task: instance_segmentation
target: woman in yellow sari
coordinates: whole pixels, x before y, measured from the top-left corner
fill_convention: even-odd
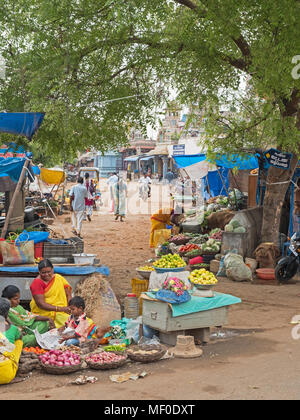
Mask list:
[[[166,225],[178,225],[180,221],[180,219],[184,216],[181,214],[175,214],[175,212],[173,208],[162,208],[156,213],[151,216],[150,246],[151,248],[155,248],[157,245],[157,241],[156,232],[159,230],[166,229]],[[171,231],[169,231],[170,233],[170,237],[171,235]],[[168,238],[166,237],[166,242]]]
[[[16,375],[23,346],[23,343],[21,339],[21,335],[17,327],[10,324],[8,319],[8,315],[10,308],[10,301],[4,298],[0,298],[0,385],[7,384],[11,383],[14,379]]]
[[[31,312],[43,316],[50,318],[54,321],[56,328],[59,328],[63,326],[69,317],[70,311],[68,307],[68,303],[72,296],[71,292],[72,288],[65,278],[58,274],[54,274],[53,266],[50,260],[46,259],[40,262],[38,266],[39,272],[39,276],[33,282],[30,287],[33,298],[30,304]]]

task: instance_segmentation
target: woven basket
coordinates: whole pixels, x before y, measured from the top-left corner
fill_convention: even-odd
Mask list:
[[[46,365],[44,363],[40,362],[40,364],[42,368],[46,373],[51,374],[59,375],[68,374],[81,370],[82,368],[81,364],[76,365],[72,366],[61,366],[63,367],[58,366]]]
[[[177,239],[179,240],[174,239],[176,240],[170,239],[169,241],[170,243],[174,243],[176,245],[183,245],[187,244],[190,240],[190,238],[186,237],[187,238]]]
[[[92,369],[97,370],[102,370],[113,369],[118,368],[122,366],[126,363],[128,359],[127,354],[124,354],[124,352],[110,352],[108,353],[120,354],[125,357],[123,358],[125,359],[116,362],[106,363],[97,363],[86,360],[87,365]]]
[[[132,360],[137,362],[148,363],[156,361],[160,359],[165,354],[167,350],[164,346],[158,345],[143,345],[141,346],[133,346],[127,351],[128,357]],[[141,354],[136,352],[139,350],[149,351],[156,350],[156,353],[148,354]]]

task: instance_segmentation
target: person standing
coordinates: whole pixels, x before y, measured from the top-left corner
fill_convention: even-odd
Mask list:
[[[107,183],[109,188],[110,194],[111,204],[112,202],[111,212],[114,212],[114,207],[115,205],[114,200],[113,187],[116,182],[118,182],[119,179],[117,174],[115,173],[111,173],[110,177],[108,178]]]
[[[89,174],[87,171],[85,174],[85,186],[87,190],[87,194],[88,194],[87,198],[85,198],[85,209],[88,221],[91,222],[91,217],[93,212],[94,198],[95,188],[93,182],[94,181],[89,178]]]
[[[126,209],[126,208],[127,186],[125,181],[124,181],[121,176],[117,183],[116,181],[113,185],[114,209],[115,219],[116,221],[120,216],[120,221],[123,222],[123,218],[125,217]]]
[[[82,177],[79,177],[75,186],[72,186],[70,193],[70,210],[72,213],[72,222],[73,228],[72,232],[76,235],[81,238],[81,233],[82,223],[84,218],[85,208],[85,200],[88,196],[87,190],[84,184],[84,181]]]
[[[139,189],[139,196],[142,197],[143,195],[143,189],[146,188],[148,198],[151,194],[151,178],[149,177],[147,173],[144,173],[142,177],[140,178],[139,183],[140,184]]]

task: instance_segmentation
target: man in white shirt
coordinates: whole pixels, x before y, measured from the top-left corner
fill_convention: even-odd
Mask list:
[[[140,185],[139,188],[139,194],[141,198],[142,194],[143,188],[145,188],[145,184],[147,187],[147,191],[148,197],[150,197],[151,191],[151,186],[150,188],[151,182],[151,178],[146,174],[148,173],[144,173],[142,177],[139,180]]]
[[[79,177],[76,185],[71,188],[70,195],[70,209],[72,213],[72,225],[73,229],[72,232],[76,235],[81,238],[81,234],[82,222],[84,218],[85,208],[85,199],[89,196],[86,188],[84,185],[84,181],[82,177]]]

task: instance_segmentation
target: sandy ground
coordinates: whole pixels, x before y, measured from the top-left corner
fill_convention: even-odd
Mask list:
[[[259,285],[251,283],[237,283],[221,278],[215,290],[241,297],[242,303],[230,307],[228,324],[222,329],[229,332],[225,337],[216,330],[212,330],[213,335],[210,343],[203,347],[203,356],[196,359],[171,359],[149,364],[131,364],[113,371],[85,371],[99,378],[97,383],[78,386],[69,384],[79,375],[53,376],[36,372],[24,382],[1,386],[0,400],[58,399],[139,400],[194,400],[236,399],[240,400],[253,399],[257,400],[274,399],[274,400],[299,399],[300,391],[299,369],[300,363],[298,328],[290,323],[293,316],[300,314],[300,284],[297,280],[287,285]],[[101,211],[94,215],[91,223],[85,222],[83,228],[86,252],[96,253],[102,264],[107,265],[110,269],[109,279],[118,298],[122,302],[125,295],[131,291],[130,279],[136,276],[136,268],[155,255],[148,245],[150,224],[149,215],[129,215],[123,223],[114,220],[113,215]],[[111,382],[108,375],[130,371],[134,373],[145,371],[149,374],[145,378],[118,384]],[[63,224],[63,228],[68,235],[71,230],[71,224]],[[62,223],[65,217],[61,215],[55,225]]]

